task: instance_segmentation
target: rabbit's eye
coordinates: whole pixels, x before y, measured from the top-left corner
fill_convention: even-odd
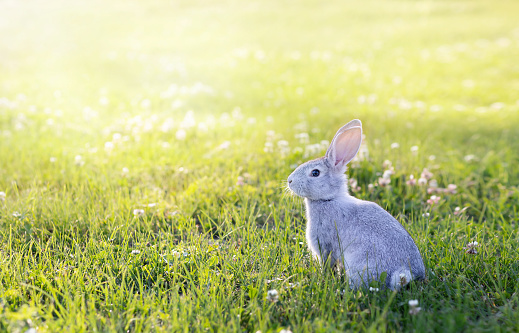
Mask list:
[[[315,169],[311,171],[311,176],[314,177],[318,177],[320,175],[320,171],[316,169]]]

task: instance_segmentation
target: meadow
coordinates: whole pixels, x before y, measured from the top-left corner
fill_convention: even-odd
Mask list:
[[[517,251],[519,215],[519,2],[510,0],[483,0],[249,1],[229,0],[129,1],[4,1],[0,2],[0,332],[345,332],[519,332],[519,255]],[[428,279],[397,292],[377,288],[350,290],[344,273],[322,269],[306,247],[303,199],[285,193],[285,180],[298,164],[323,155],[337,128],[354,118],[362,119],[365,137],[360,156],[347,171],[352,196],[376,202],[391,213],[412,235],[424,258]]]

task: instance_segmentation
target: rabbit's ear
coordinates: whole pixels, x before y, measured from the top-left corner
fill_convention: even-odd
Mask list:
[[[331,144],[326,153],[326,157],[332,166],[338,166],[342,168],[354,158],[360,147],[362,139],[362,125],[360,121],[356,119],[351,121],[340,129],[336,134]]]

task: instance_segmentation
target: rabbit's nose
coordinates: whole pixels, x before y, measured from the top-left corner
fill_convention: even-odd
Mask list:
[[[292,179],[291,179],[287,181],[289,182],[287,183],[292,183]]]

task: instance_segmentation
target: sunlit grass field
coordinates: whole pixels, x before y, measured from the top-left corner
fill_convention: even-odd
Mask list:
[[[418,332],[519,331],[519,232],[519,1],[447,1],[375,0],[359,1],[193,1],[2,1],[0,8],[0,332],[255,332],[414,331]],[[396,293],[386,290],[351,290],[343,273],[322,269],[307,250],[303,200],[284,192],[284,180],[298,164],[323,155],[336,130],[354,117],[363,121],[365,138],[361,156],[348,169],[351,194],[359,198],[376,202],[398,219],[412,235],[424,258],[428,279]],[[419,309],[408,304],[417,299]]]

